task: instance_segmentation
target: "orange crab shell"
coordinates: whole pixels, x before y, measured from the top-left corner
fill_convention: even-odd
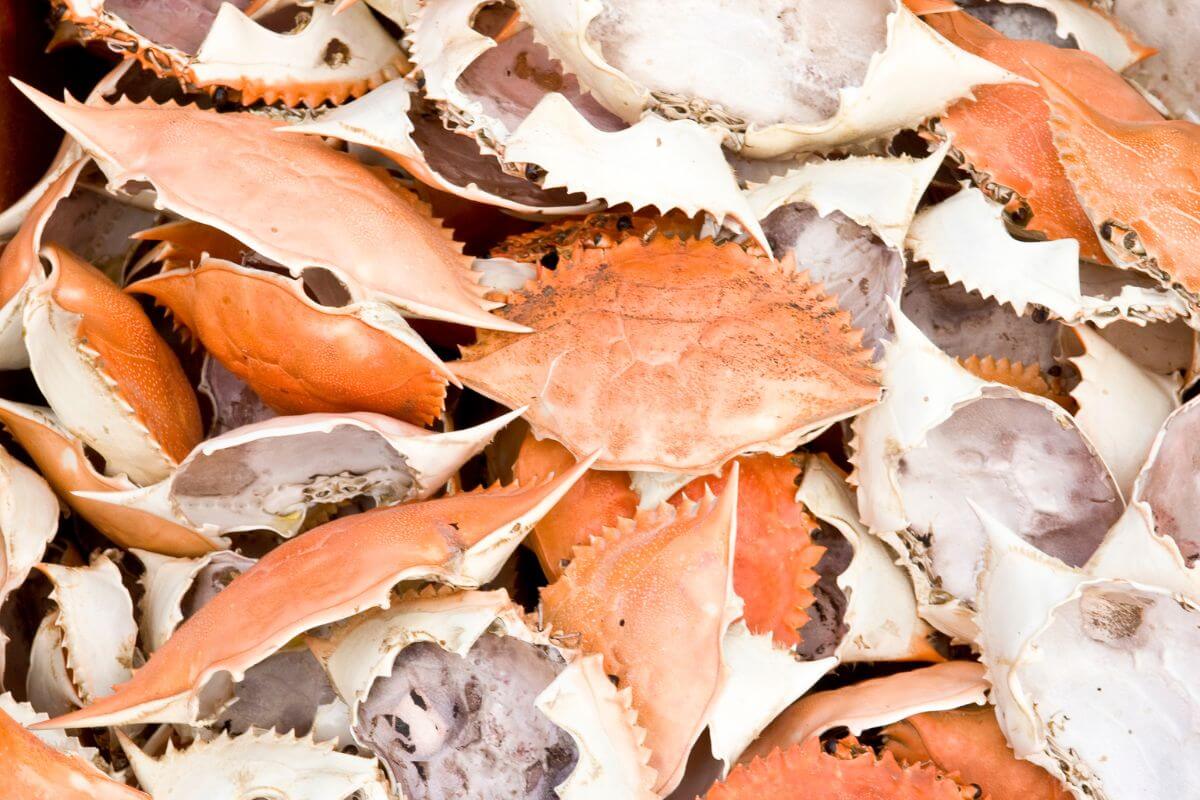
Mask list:
[[[710,240],[680,242],[659,237],[645,243],[633,237],[608,250],[578,247],[552,271],[544,269],[539,281],[512,295],[504,316],[536,330],[524,336],[487,332],[448,367],[468,386],[510,407],[529,406],[526,417],[537,435],[557,439],[575,454],[601,450],[600,468],[707,473],[744,451],[787,451],[818,430],[875,402],[880,394],[876,370],[848,316],[792,266],[752,256],[736,244],[716,245]]]
[[[536,554],[546,576],[552,581],[558,578],[572,557],[574,548],[588,543],[592,537],[601,535],[603,527],[615,525],[618,518],[632,518],[636,513],[637,497],[630,487],[630,478],[626,472],[588,470],[555,507],[538,522],[526,542]],[[531,433],[527,433],[513,467],[513,477],[522,483],[536,476],[561,472],[577,462],[569,451],[551,439],[539,440]]]
[[[42,267],[38,259],[42,232],[54,209],[63,198],[70,193],[87,160],[79,159],[45,189],[42,195],[29,210],[21,226],[13,237],[0,252],[0,308],[12,300],[27,283],[32,272]]]
[[[306,267],[320,266],[347,276],[363,292],[382,297],[413,313],[458,323],[516,331],[524,329],[486,313],[482,291],[461,247],[419,201],[385,174],[323,144],[318,138],[281,134],[277,122],[246,113],[222,114],[189,107],[130,103],[101,107],[59,102],[19,82],[27,96],[118,176],[136,176],[153,184],[159,204],[183,217],[216,227],[297,274]]]
[[[341,619],[375,606],[386,605],[394,585],[401,580],[452,578],[459,574],[466,552],[498,532],[515,540],[526,526],[526,516],[540,514],[560,497],[591,464],[587,460],[561,475],[529,487],[499,486],[422,502],[375,509],[328,522],[272,550],[184,623],[172,635],[130,679],[111,694],[82,709],[38,724],[35,729],[107,725],[127,721],[182,720],[181,710],[190,719],[195,714],[200,692],[208,678],[223,670],[237,676],[305,630]],[[457,580],[478,580],[468,575]]]
[[[820,740],[815,738],[735,767],[723,782],[713,787],[703,800],[783,800],[789,798],[808,800],[978,800],[974,787],[963,787],[950,776],[929,765],[901,766],[893,755],[886,752],[878,757],[871,751],[861,747],[852,739],[843,740],[832,754],[823,752]]]
[[[137,301],[123,292],[101,272],[69,251],[48,243],[41,252],[53,266],[50,277],[37,291],[47,293],[53,302],[63,309],[79,316],[77,335],[81,343],[97,353],[98,367],[113,383],[114,392],[132,408],[134,415],[172,460],[179,462],[204,438],[198,400],[176,355],[159,335]]]
[[[691,747],[706,726],[724,678],[720,643],[731,620],[731,576],[737,501],[737,467],[718,500],[709,494],[703,501],[678,508],[667,503],[652,512],[639,512],[635,519],[622,519],[586,546],[578,548],[574,559],[558,580],[541,590],[542,609],[547,625],[565,634],[578,634],[583,650],[602,654],[607,672],[617,677],[621,688],[630,690],[639,725],[647,731],[646,742],[658,780],[654,791],[666,794],[681,781]],[[687,680],[678,679],[681,665],[687,669]]]
[[[115,543],[126,548],[136,548],[178,557],[196,557],[218,549],[214,543],[189,529],[155,515],[121,505],[106,503],[79,496],[75,492],[113,492],[115,488],[92,469],[82,442],[38,418],[36,411],[0,400],[0,421],[29,455],[47,481],[68,505]]]
[[[819,524],[795,498],[800,469],[791,458],[757,454],[739,458],[737,533],[733,577],[734,589],[745,605],[744,615],[747,626],[753,634],[772,634],[776,643],[785,647],[795,647],[802,641],[798,632],[808,620],[807,610],[816,599],[811,590],[820,578],[815,568],[825,551],[824,547],[813,544],[811,536]],[[677,502],[684,497],[698,501],[707,490],[720,494],[727,480],[723,478],[700,477],[680,491],[671,502]]]
[[[16,800],[151,800],[149,795],[111,779],[80,757],[59,752],[41,741],[38,737],[23,728],[16,720],[0,709],[0,761],[4,766],[4,796]]]
[[[267,272],[247,269],[211,258],[195,270],[166,273],[134,283],[127,291],[147,294],[166,307],[199,339],[211,356],[252,387],[268,406],[283,414],[361,411],[381,413],[422,426],[441,416],[447,383],[430,360],[393,336],[370,325],[348,310],[318,306],[306,298],[299,282]]]
[[[1075,90],[1044,71],[1036,75],[1045,92],[1054,142],[1066,173],[1095,228],[1103,232],[1107,228],[1135,234],[1153,266],[1139,258],[1122,258],[1120,266],[1146,269],[1165,281],[1183,289],[1194,306],[1200,293],[1200,197],[1195,189],[1200,182],[1200,125],[1180,120],[1122,120],[1081,100]]]
[[[591,214],[581,219],[570,219],[541,226],[532,231],[511,236],[490,249],[490,257],[507,258],[521,262],[537,263],[549,254],[568,255],[576,245],[586,248],[610,248],[629,238],[648,239],[657,236],[675,237],[679,239],[695,238],[699,235],[701,226],[695,219],[685,216],[681,211],[675,210],[663,215],[607,211]]]
[[[1043,90],[1033,86],[1004,84],[976,87],[974,100],[961,101],[941,115],[940,124],[971,168],[988,176],[989,180],[1016,193],[1007,208],[1014,213],[1024,200],[1032,213],[1026,228],[1045,234],[1048,239],[1074,238],[1079,242],[1081,257],[1106,264],[1106,256],[1063,168],[1051,138]],[[1055,75],[1074,90],[1101,101],[1107,114],[1126,120],[1159,120],[1161,116],[1131,85],[1094,55],[1034,41],[1008,39],[982,22],[961,11],[928,14],[923,20],[955,45],[1035,82],[1037,69]]]
[[[1009,746],[996,720],[994,708],[990,706],[972,706],[952,710],[922,713],[884,728],[885,748],[902,761],[910,764],[930,762],[940,769],[958,774],[964,782],[978,785],[989,800],[1025,800],[1032,797],[1041,800],[1070,800],[1071,795],[1054,776],[1032,763],[1017,758]]]

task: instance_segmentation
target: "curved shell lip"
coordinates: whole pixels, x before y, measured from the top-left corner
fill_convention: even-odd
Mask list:
[[[306,516],[302,514],[286,523],[275,514],[274,525],[263,518],[242,524],[220,525],[193,522],[178,507],[172,496],[174,479],[187,467],[203,457],[254,442],[318,433],[329,433],[346,426],[378,434],[396,452],[404,455],[417,480],[412,493],[405,501],[426,499],[446,483],[464,462],[480,452],[500,430],[522,415],[526,409],[520,408],[470,428],[441,433],[420,428],[384,415],[370,412],[322,413],[276,417],[231,430],[200,443],[163,481],[149,486],[118,492],[74,491],[72,495],[100,502],[136,508],[192,529],[206,537],[267,529],[284,536],[296,534]]]
[[[778,123],[763,127],[731,117],[724,128],[731,145],[753,158],[771,158],[798,151],[827,149],[869,141],[942,111],[950,102],[970,93],[971,86],[990,83],[1030,83],[1023,78],[958,49],[924,24],[899,0],[887,20],[886,47],[872,55],[862,85],[840,89],[838,111],[831,117],[815,124]],[[631,124],[658,104],[651,92],[605,61],[598,45],[590,40],[586,29],[602,10],[602,0],[517,0],[523,17],[531,23],[539,40],[578,77],[583,85],[612,112]],[[872,119],[873,112],[862,112],[868,102],[884,106],[880,98],[899,94],[912,108],[887,108]],[[946,74],[953,74],[958,81],[930,99],[927,86],[946,82]]]
[[[146,571],[139,580],[144,590],[140,603],[140,628],[143,644],[148,652],[157,650],[184,619],[182,603],[201,571],[219,558],[248,568],[255,561],[230,550],[213,551],[197,558],[175,558],[135,548],[129,549],[142,563]]]
[[[412,93],[419,90],[410,79],[400,77],[387,82],[364,96],[342,106],[324,111],[313,119],[277,128],[278,132],[335,137],[371,148],[387,156],[402,166],[423,183],[465,199],[501,208],[524,218],[535,219],[587,213],[602,207],[601,201],[586,201],[582,204],[559,206],[542,206],[519,202],[485,190],[472,181],[463,186],[443,176],[429,163],[420,147],[413,138],[413,126],[408,116]],[[481,158],[490,158],[488,154],[481,152]]]
[[[58,305],[53,296],[61,270],[59,261],[68,255],[47,244],[40,253],[52,266],[50,277],[30,294],[24,310],[25,339],[35,380],[66,429],[102,454],[110,469],[143,483],[161,479],[175,464],[105,371],[102,363],[78,333],[80,316]]]
[[[0,605],[6,596],[19,587],[41,557],[45,548],[58,532],[60,512],[59,501],[47,483],[39,474],[16,459],[0,445]],[[5,639],[0,632],[0,648]],[[0,655],[0,669],[4,660]]]

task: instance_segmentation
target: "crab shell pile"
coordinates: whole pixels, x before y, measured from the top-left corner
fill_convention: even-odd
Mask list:
[[[0,142],[21,142],[21,120],[52,121],[65,135],[43,178],[0,208],[0,796],[22,800],[474,800],[1135,799],[1200,796],[1200,571],[1200,400],[1190,400],[1200,368],[1200,5],[1182,0],[367,0],[53,0],[37,30],[0,26],[1,34],[82,46],[99,79],[85,96],[49,94],[18,80],[0,96]]]

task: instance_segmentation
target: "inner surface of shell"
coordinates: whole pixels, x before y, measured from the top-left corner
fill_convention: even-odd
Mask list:
[[[135,31],[150,40],[193,54],[200,46],[216,18],[217,12],[223,2],[230,2],[240,10],[244,10],[251,5],[252,0],[105,0],[102,4],[105,10],[119,17]]]
[[[572,738],[535,708],[534,700],[566,666],[553,651],[514,638],[484,634],[463,657],[428,642],[417,642],[400,651],[390,676],[378,678],[359,710],[355,734],[383,759],[406,796],[412,800],[486,800],[499,797],[533,800],[555,800],[554,788],[573,771],[579,754]]]
[[[376,431],[345,424],[328,431],[258,439],[205,454],[182,465],[174,481],[171,492],[182,513],[196,523],[208,522],[222,527],[242,525],[263,512],[276,516],[303,515],[306,508],[316,503],[338,503],[367,493],[384,502],[403,499],[414,486],[414,477],[404,458]],[[321,470],[323,460],[333,468],[328,471]]]
[[[949,418],[929,432],[925,445],[906,453],[899,462],[898,481],[910,522],[910,531],[919,540],[931,541],[930,555],[943,589],[963,599],[975,596],[975,573],[986,540],[983,525],[966,499],[973,499],[1039,549],[1077,567],[1085,562],[1124,509],[1120,494],[1102,460],[1075,427],[1066,425],[1043,406],[1017,396],[996,393],[963,403]],[[1047,471],[1048,462],[1057,466]]]
[[[589,25],[587,34],[598,43],[606,61],[663,100],[702,104],[760,127],[783,122],[815,122],[830,118],[838,111],[840,89],[862,85],[871,55],[885,47],[887,17],[896,4],[891,0],[853,0],[832,5],[822,0],[758,0],[733,4],[727,0],[688,2],[652,0],[605,0],[603,10]]]

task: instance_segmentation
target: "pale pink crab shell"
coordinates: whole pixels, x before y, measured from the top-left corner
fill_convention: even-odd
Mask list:
[[[146,753],[118,728],[118,739],[141,786],[155,797],[170,800],[211,800],[215,798],[269,797],[274,800],[389,800],[394,797],[376,759],[337,751],[335,742],[318,742],[313,738],[253,729],[235,737],[223,732],[214,738],[196,741],[184,749],[176,749],[173,742],[168,742],[166,752],[156,758]]]
[[[568,665],[535,701],[536,708],[573,738],[580,754],[576,768],[555,791],[564,800],[611,797],[652,799],[653,770],[648,766],[649,753],[642,745],[644,731],[637,727],[628,691],[618,692],[605,674],[600,655],[583,656],[577,651],[563,646],[547,631],[536,630],[526,621],[524,611],[511,602],[505,590],[485,591],[425,592],[403,596],[386,609],[363,613],[335,627],[330,640],[310,639],[310,645],[323,664],[337,693],[351,708],[351,721],[357,720],[359,708],[377,678],[390,674],[399,651],[416,642],[433,642],[446,650],[463,656],[485,632],[514,638],[556,651]]]
[[[883,363],[884,401],[853,420],[852,462],[862,520],[869,530],[898,554],[910,574],[922,617],[947,634],[962,641],[973,642],[977,633],[969,597],[954,593],[954,586],[973,586],[979,568],[977,558],[969,574],[935,575],[931,545],[921,543],[909,533],[910,518],[898,471],[901,459],[925,445],[928,434],[965,404],[985,397],[1012,398],[1044,409],[1063,431],[1072,431],[1076,445],[1088,456],[1087,473],[1107,488],[1109,500],[1123,504],[1120,491],[1107,465],[1080,425],[1054,402],[980,379],[940,351],[893,305],[894,340],[889,344]],[[960,571],[964,568],[967,549],[982,551],[984,543],[981,532],[959,531],[954,541],[955,552],[942,551]]]
[[[934,630],[920,617],[910,580],[880,539],[870,535],[860,520],[853,492],[837,470],[823,456],[806,456],[796,497],[816,518],[832,526],[845,537],[854,552],[849,565],[836,581],[848,600],[843,622],[846,629],[832,656],[801,662],[789,651],[775,646],[770,635],[752,634],[740,620],[731,626],[724,639],[724,656],[729,675],[708,725],[713,756],[723,762],[726,772],[775,717],[805,693],[831,670],[841,663],[925,660],[940,658],[929,642]]]
[[[35,708],[48,713],[58,713],[78,707],[111,693],[114,686],[128,680],[131,674],[137,634],[131,598],[122,583],[119,569],[106,555],[100,554],[86,567],[69,567],[44,563],[38,567],[53,583],[51,597],[58,605],[43,621],[35,637],[26,689]]]
[[[995,83],[1025,82],[1019,77],[955,47],[919,21],[903,4],[898,1],[887,19],[887,42],[884,49],[873,54],[861,85],[841,89],[839,110],[831,118],[815,123],[783,122],[762,127],[731,117],[719,125],[730,144],[748,157],[771,158],[801,150],[814,151],[867,142],[902,128],[911,127],[941,111],[961,97],[969,96],[972,86]],[[588,27],[603,9],[602,0],[519,0],[520,13],[550,50],[606,108],[631,124],[642,118],[645,110],[660,110],[661,101],[648,89],[606,61],[599,45],[589,36]]]
[[[378,414],[363,412],[277,417],[238,428],[202,442],[163,480],[151,486],[122,492],[78,493],[90,499],[138,509],[211,536],[227,533],[266,529],[288,538],[299,532],[309,508],[320,503],[336,503],[366,494],[384,505],[426,499],[444,487],[465,462],[482,452],[497,432],[521,415],[521,408],[474,427],[448,432],[434,432]],[[256,480],[214,497],[195,498],[185,506],[177,483],[198,467],[209,481],[220,478],[203,465],[210,460],[220,469],[227,469],[232,455]],[[276,508],[268,507],[268,496],[291,486],[287,496],[275,499]]]

